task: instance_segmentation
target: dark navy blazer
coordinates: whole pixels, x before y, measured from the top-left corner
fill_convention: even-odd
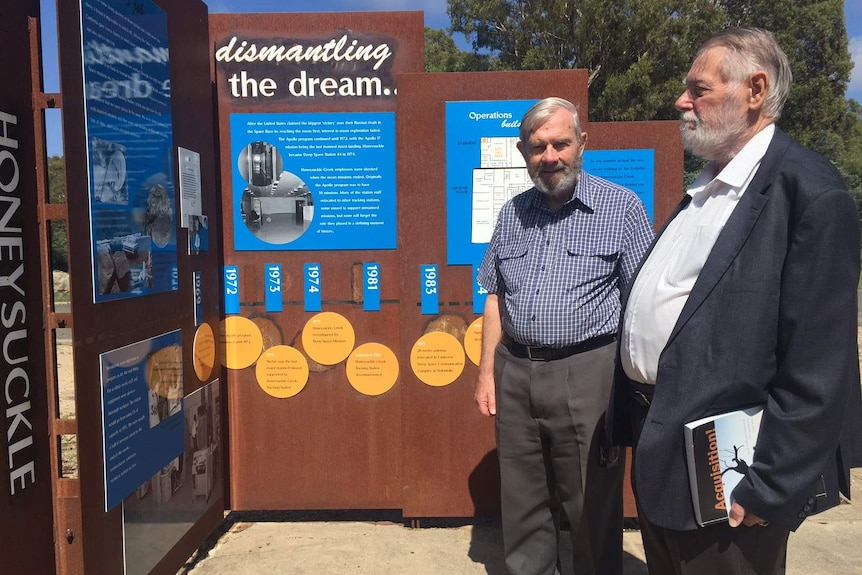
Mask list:
[[[755,176],[716,241],[660,357],[655,393],[636,449],[634,479],[640,510],[652,523],[675,530],[697,529],[690,492],[684,448],[683,424],[705,416],[757,404],[765,404],[761,430],[749,472],[732,495],[747,510],[794,531],[807,516],[838,504],[839,490],[849,496],[850,453],[862,446],[862,401],[857,350],[857,289],[860,271],[860,225],[856,206],[833,164],[777,131]],[[607,425],[612,444],[631,442],[628,382],[618,361]],[[826,496],[817,496],[825,482]]]

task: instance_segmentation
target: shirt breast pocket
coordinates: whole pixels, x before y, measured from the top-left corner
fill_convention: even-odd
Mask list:
[[[510,293],[517,293],[524,284],[529,273],[528,264],[528,247],[526,241],[518,241],[501,246],[498,253],[498,268],[506,289]]]
[[[566,249],[568,271],[567,276],[571,278],[573,283],[572,288],[606,283],[610,281],[616,276],[620,255],[619,247],[609,237],[572,237],[567,240]]]
[[[673,244],[664,274],[665,282],[675,288],[691,289],[696,281],[718,237],[724,226],[701,225],[673,239]]]

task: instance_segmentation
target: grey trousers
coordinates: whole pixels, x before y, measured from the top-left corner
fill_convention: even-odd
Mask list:
[[[599,443],[603,417],[608,405],[616,345],[610,345],[563,359],[545,362],[516,358],[502,345],[497,346],[495,357],[496,408],[496,434],[500,463],[503,536],[507,567],[512,575],[552,575],[559,572],[560,510],[565,513],[569,522],[575,574],[619,575],[622,571],[622,493],[624,461],[609,469],[599,466]]]

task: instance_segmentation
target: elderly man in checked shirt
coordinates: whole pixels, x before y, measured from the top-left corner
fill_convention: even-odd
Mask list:
[[[503,539],[507,566],[512,575],[550,575],[559,572],[558,550],[561,510],[566,514],[571,530],[574,573],[618,574],[622,572],[622,488],[624,465],[605,466],[599,461],[600,433],[612,383],[621,295],[654,235],[643,205],[633,192],[580,170],[587,135],[582,131],[576,106],[561,98],[547,98],[532,106],[522,119],[518,144],[535,187],[516,196],[502,208],[479,273],[479,283],[489,292],[484,310],[482,353],[475,396],[481,414],[495,417],[502,486]]]

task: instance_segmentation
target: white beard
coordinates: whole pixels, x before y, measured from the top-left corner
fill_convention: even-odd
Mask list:
[[[568,195],[570,196],[577,184],[581,165],[581,161],[576,161],[577,165],[571,166],[567,166],[555,184],[549,185],[540,178],[541,171],[531,175],[531,179],[537,189],[547,196],[559,197]]]
[[[680,129],[684,148],[697,156],[710,160],[729,161],[737,151],[738,144],[743,141],[743,137],[749,126],[745,117],[731,112],[731,102],[727,101],[718,109],[710,120],[711,126],[705,125],[703,119],[699,118],[691,111],[683,112],[680,117],[681,121]]]

